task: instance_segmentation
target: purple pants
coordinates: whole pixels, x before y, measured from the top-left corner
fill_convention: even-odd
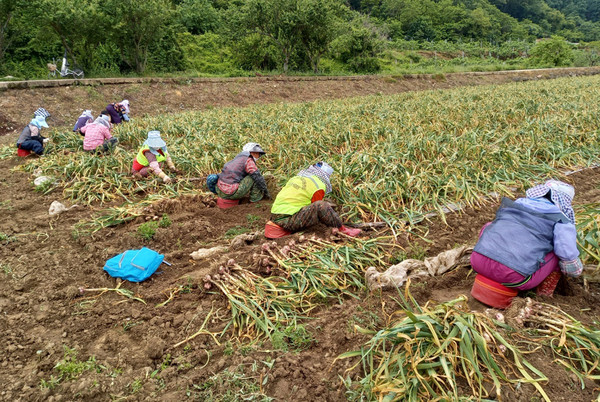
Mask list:
[[[523,281],[527,278],[508,267],[477,252],[473,252],[470,259],[471,265],[474,271],[488,278],[500,283],[518,283]],[[560,272],[557,257],[552,250],[544,258],[544,262],[538,270],[532,274],[530,279],[522,285],[511,288],[519,290],[528,290],[537,287],[551,273],[556,271]],[[481,230],[479,235],[480,237],[485,229],[491,222],[488,222]]]

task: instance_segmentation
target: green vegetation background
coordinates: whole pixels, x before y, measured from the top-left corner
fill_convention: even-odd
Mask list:
[[[428,72],[502,69],[555,66],[589,66],[598,64],[600,45],[600,0],[243,0],[0,0],[0,74],[29,79],[47,77],[47,63],[60,58],[66,48],[71,65],[83,68],[87,77],[170,74],[197,76],[226,76],[253,75],[257,73],[330,74]]]

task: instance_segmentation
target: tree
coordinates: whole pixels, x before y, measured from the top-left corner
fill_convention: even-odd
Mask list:
[[[0,65],[3,65],[4,58],[7,48],[10,46],[12,39],[10,35],[11,27],[11,23],[19,6],[20,1],[16,0],[0,0]]]
[[[253,33],[257,33],[270,39],[276,46],[279,50],[282,57],[284,74],[288,72],[290,58],[296,47],[300,45],[299,19],[300,15],[299,11],[298,0],[248,0],[239,10],[240,12],[238,22],[240,27],[246,35]]]
[[[105,40],[106,33],[110,25],[106,15],[102,12],[97,0],[37,0],[34,13],[30,18],[38,22],[40,27],[38,34],[39,39],[57,37],[60,41],[63,47],[72,58],[75,64],[78,64],[78,59],[80,55],[88,59],[92,58],[91,54],[96,46]]]
[[[191,34],[198,35],[206,33],[214,30],[218,27],[220,18],[218,13],[209,0],[184,0],[177,6],[177,19]]]
[[[338,36],[332,45],[334,53],[339,60],[349,65],[354,72],[360,72],[373,73],[379,71],[381,67],[377,58],[381,48],[382,42],[378,30],[363,17],[358,16],[350,24],[348,31]]]
[[[318,74],[320,59],[327,50],[337,33],[336,27],[340,19],[341,15],[348,11],[340,1],[336,0],[300,0],[299,3],[298,27],[300,40],[309,59],[313,72]]]
[[[113,21],[112,38],[120,49],[123,61],[137,72],[141,74],[146,70],[150,45],[161,39],[167,30],[167,25],[172,21],[173,11],[169,0],[107,0],[106,5],[107,12],[111,15]]]
[[[553,36],[549,39],[540,41],[532,48],[530,52],[532,63],[538,66],[567,66],[572,63],[574,56],[572,48],[561,36]]]

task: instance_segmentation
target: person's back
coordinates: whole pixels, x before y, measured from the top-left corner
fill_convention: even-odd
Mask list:
[[[303,207],[308,205],[323,198],[325,194],[326,184],[319,178],[314,175],[310,177],[295,176],[291,178],[277,195],[271,209],[271,214],[283,214],[292,215],[297,212]]]
[[[81,132],[81,128],[88,124],[92,123],[94,121],[93,116],[91,112],[91,110],[85,110],[79,117],[73,128],[73,132],[78,132],[83,135],[85,135]]]
[[[504,199],[493,222],[486,224],[481,230],[479,239],[471,256],[471,266],[477,274],[472,291],[473,297],[492,307],[506,308],[519,291],[537,288],[537,293],[548,296],[552,294],[562,273],[570,277],[579,276],[583,269],[577,246],[577,234],[573,209],[571,205],[575,192],[572,186],[556,180],[549,180],[545,183],[528,189],[525,197],[513,201]]]
[[[104,146],[101,151],[108,151],[110,147],[115,145],[117,141],[110,133],[110,124],[108,115],[101,115],[92,123],[86,125],[81,128],[81,132],[84,134],[83,147],[84,151],[91,151],[95,150],[99,147]]]

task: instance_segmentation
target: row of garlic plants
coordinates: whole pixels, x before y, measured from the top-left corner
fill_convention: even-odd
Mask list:
[[[431,91],[296,104],[265,105],[135,118],[134,122],[116,127],[114,133],[121,142],[115,154],[99,157],[81,152],[81,139],[74,134],[55,130],[50,151],[44,159],[31,161],[25,168],[32,171],[38,168],[61,181],[66,196],[79,203],[119,200],[131,201],[148,192],[173,194],[193,188],[184,177],[201,177],[217,171],[249,141],[259,142],[268,153],[259,163],[262,171],[274,174],[282,184],[299,170],[318,160],[326,160],[337,170],[332,178],[335,198],[344,205],[347,219],[416,221],[429,212],[442,210],[444,205],[459,202],[472,205],[489,193],[509,194],[509,187],[521,188],[546,177],[559,175],[559,171],[592,165],[598,159],[600,118],[596,107],[600,77],[583,77],[492,86],[468,87],[442,91]],[[134,182],[130,176],[131,162],[149,130],[161,130],[176,163],[185,173],[175,185],[163,186],[154,181]]]

